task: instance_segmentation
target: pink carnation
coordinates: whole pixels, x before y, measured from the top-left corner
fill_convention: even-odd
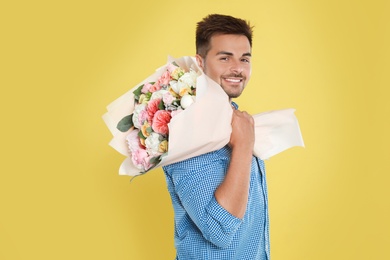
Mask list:
[[[171,115],[169,111],[164,110],[160,110],[155,113],[152,124],[152,128],[154,132],[164,135],[167,135],[169,131],[168,124],[169,123],[171,119]]]
[[[150,100],[147,105],[146,110],[148,114],[148,122],[151,123],[152,123],[155,113],[160,109],[158,108],[161,101],[161,99],[152,99],[154,100]]]
[[[147,111],[143,110],[141,110],[138,116],[139,125],[143,126],[142,125],[144,124],[145,120],[149,119],[148,118],[148,114]]]
[[[150,163],[150,157],[146,150],[144,146],[141,145],[137,130],[132,130],[126,138],[130,152],[130,157],[133,163],[136,167],[142,171],[146,171],[147,170],[152,166]]]
[[[140,149],[141,149],[141,144],[138,136],[138,132],[140,131],[134,130],[128,134],[126,138],[130,152],[132,153]]]
[[[169,71],[167,71],[159,78],[158,82],[159,81],[161,85],[167,86],[169,83],[171,79],[171,76]]]
[[[161,89],[163,85],[164,86],[168,86],[171,79],[171,76],[169,71],[166,71],[166,72],[162,74],[158,80],[152,85],[148,86],[149,87],[148,90],[152,93],[157,91]]]
[[[150,159],[146,150],[144,149],[139,149],[131,153],[131,158],[134,165],[139,169],[144,171],[148,170],[151,166],[150,163]]]
[[[161,89],[162,87],[160,81],[155,82],[153,85],[150,86],[149,91],[152,93],[157,91]]]

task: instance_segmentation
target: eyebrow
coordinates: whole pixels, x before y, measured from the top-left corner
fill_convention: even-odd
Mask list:
[[[224,55],[233,56],[233,53],[225,51],[221,51],[216,54],[217,55]],[[249,53],[245,53],[241,56],[247,56],[251,57],[251,53],[247,52]]]

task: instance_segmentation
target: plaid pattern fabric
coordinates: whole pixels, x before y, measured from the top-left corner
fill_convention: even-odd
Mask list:
[[[171,196],[175,217],[175,244],[178,260],[190,260],[194,259],[205,260],[211,259],[216,260],[246,260],[268,260],[270,255],[269,240],[269,226],[266,179],[265,175],[264,162],[256,157],[252,157],[249,198],[245,215],[243,219],[236,218],[223,208],[215,199],[214,192],[223,180],[230,161],[231,149],[227,145],[221,149],[163,167],[166,178],[168,190]]]

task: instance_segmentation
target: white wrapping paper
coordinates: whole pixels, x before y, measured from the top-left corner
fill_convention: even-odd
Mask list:
[[[134,107],[134,90],[143,83],[155,81],[162,75],[168,64],[174,61],[181,67],[186,70],[192,69],[199,73],[197,80],[196,102],[182,112],[172,118],[169,124],[169,144],[168,153],[156,167],[167,165],[222,148],[230,141],[232,110],[229,98],[220,86],[205,75],[197,65],[194,58],[186,56],[175,60],[170,58],[167,64],[160,68],[152,75],[110,104],[107,108],[108,112],[103,115],[103,119],[113,135],[110,145],[116,150],[127,157],[120,167],[119,174],[132,176],[139,175],[139,171],[132,163],[125,138],[133,129],[124,133],[116,129],[117,124],[124,116],[132,114]],[[295,109],[286,109],[262,113],[253,116],[255,121],[255,141],[254,154],[262,159],[267,159],[293,146],[304,146],[298,122],[294,114]]]

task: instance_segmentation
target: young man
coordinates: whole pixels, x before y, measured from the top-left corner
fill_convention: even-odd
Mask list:
[[[234,108],[232,123],[232,131],[229,144],[219,150],[205,154],[163,167],[165,174],[175,213],[175,245],[177,253],[177,259],[182,260],[201,259],[230,260],[234,259],[263,260],[269,259],[269,228],[266,181],[263,161],[253,156],[252,152],[254,144],[254,127],[253,118],[245,112],[239,111],[235,103],[231,103]],[[198,23],[196,34],[197,62],[206,75],[218,83],[231,99],[240,96],[250,78],[251,66],[252,28],[246,21],[229,16],[221,15],[209,15]]]

